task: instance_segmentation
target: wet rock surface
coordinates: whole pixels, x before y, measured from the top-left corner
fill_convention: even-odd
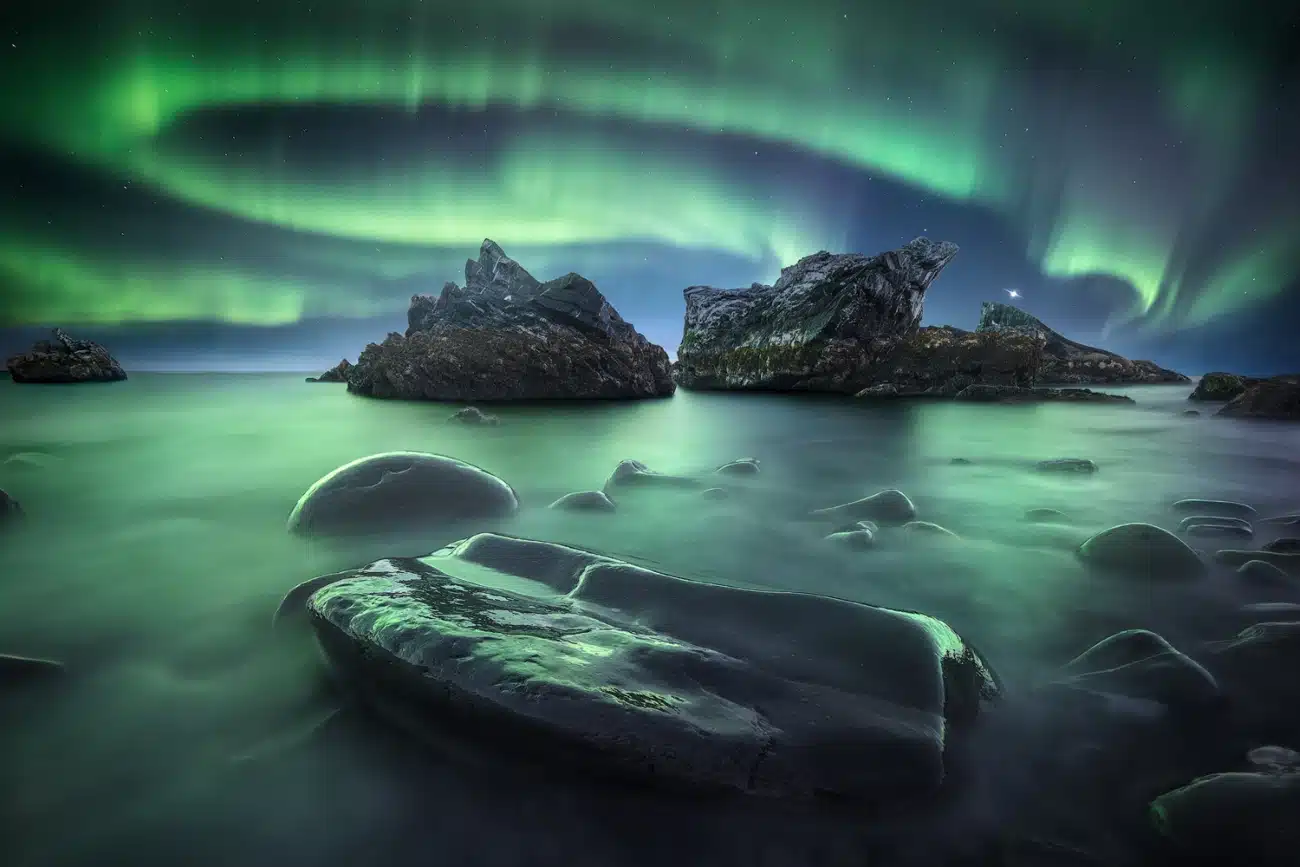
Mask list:
[[[602,491],[582,491],[566,494],[550,504],[548,508],[558,510],[585,512],[616,512],[616,504]]]
[[[1220,372],[1210,372],[1202,376],[1188,399],[1198,401],[1229,401],[1244,392],[1246,388],[1261,381],[1261,379]]]
[[[534,760],[665,782],[798,799],[828,796],[873,801],[933,792],[943,779],[945,744],[1000,691],[982,660],[948,626],[933,618],[821,597],[737,589],[688,581],[600,555],[548,543],[482,533],[425,559],[379,561],[319,588],[306,603],[320,643],[339,676],[364,700],[407,729],[442,729],[458,725],[490,750],[522,751]]]
[[[61,329],[55,328],[50,339],[39,341],[25,353],[7,359],[7,369],[15,383],[71,383],[104,382],[125,380],[127,376],[118,361],[101,345],[92,341],[75,339]]]
[[[975,385],[1012,390],[1018,394],[1034,384],[1041,360],[1042,340],[1034,336],[1013,332],[977,333],[946,326],[926,326],[907,336],[875,343],[860,376],[855,382],[855,396],[866,399],[910,397],[953,399]]]
[[[1174,534],[1154,525],[1142,523],[1130,523],[1116,526],[1095,535],[1080,545],[1076,555],[1085,563],[1102,571],[1131,577],[1188,580],[1201,577],[1206,572],[1205,565],[1196,552]]]
[[[363,458],[340,467],[316,482],[299,500],[287,521],[290,532],[308,536],[381,534],[399,528],[483,518],[503,518],[514,514],[519,504],[514,490],[504,481],[482,469],[450,457],[416,452],[392,452]]]
[[[865,498],[831,507],[814,511],[812,515],[838,521],[873,521],[882,524],[902,525],[915,518],[917,513],[915,506],[905,494],[897,490],[892,489],[882,491]]]
[[[466,287],[447,283],[439,296],[413,296],[405,334],[392,333],[381,343],[367,345],[348,377],[348,390],[372,397],[441,400],[606,399],[658,397],[672,394],[674,388],[667,352],[649,341],[620,316],[591,282],[574,273],[541,284],[491,240],[484,240],[478,259],[466,262]]]
[[[308,377],[306,382],[323,383],[346,383],[349,373],[354,365],[346,358],[340,361],[339,364],[323,373],[318,377]]]
[[[1244,391],[1225,405],[1215,414],[1219,417],[1291,421],[1300,420],[1300,373],[1272,378],[1248,385]]]

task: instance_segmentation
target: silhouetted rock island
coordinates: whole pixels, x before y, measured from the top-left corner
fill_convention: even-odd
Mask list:
[[[1036,376],[1039,382],[1068,384],[1173,383],[1191,382],[1187,376],[1158,366],[1149,360],[1130,360],[1111,352],[1072,341],[1049,328],[1035,317],[1013,306],[994,302],[984,302],[977,331],[982,333],[1012,331],[1041,336],[1044,340],[1043,359]]]
[[[323,373],[318,377],[308,377],[306,382],[331,383],[347,383],[348,375],[353,366],[345,357],[339,364]]]
[[[7,359],[7,368],[15,383],[73,383],[118,381],[127,379],[125,371],[105,347],[92,341],[75,339],[59,328],[54,328],[51,339],[37,342],[28,352]]]
[[[1247,387],[1259,383],[1261,379],[1222,372],[1210,372],[1203,375],[1187,399],[1201,401],[1227,401],[1236,397],[1245,391]]]
[[[574,272],[544,283],[537,281],[494,242],[485,239],[477,260],[466,261],[464,288],[448,282],[438,296],[416,295],[411,299],[406,334],[391,333],[382,343],[368,345],[348,375],[348,389],[353,392],[374,397],[460,401],[535,399],[642,398],[670,395],[674,389],[667,352],[649,341],[619,315],[592,282]]]
[[[1283,420],[1300,420],[1300,374],[1288,374],[1257,381],[1247,385],[1245,389],[1221,408],[1215,415],[1226,417]]]

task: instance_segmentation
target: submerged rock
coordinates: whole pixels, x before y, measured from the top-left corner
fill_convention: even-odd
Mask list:
[[[916,514],[915,506],[905,494],[895,489],[889,489],[856,501],[814,511],[814,515],[840,520],[862,521],[867,520],[887,524],[902,525],[915,518]]]
[[[1300,420],[1300,374],[1292,374],[1261,381],[1247,387],[1245,391],[1225,405],[1217,412],[1216,416],[1243,418],[1282,420]]]
[[[917,332],[922,316],[924,293],[957,252],[956,245],[918,238],[899,249],[877,255],[815,253],[786,268],[773,286],[754,284],[747,290],[726,290],[697,285],[684,290],[686,308],[683,338],[679,347],[676,380],[683,387],[700,389],[806,390],[852,393],[871,383],[864,381],[863,370],[880,351],[875,342],[902,338]]]
[[[1255,378],[1220,372],[1211,372],[1203,375],[1187,399],[1199,401],[1227,401],[1236,397],[1245,391],[1247,387],[1262,380]]]
[[[955,399],[960,401],[1012,403],[1065,402],[1107,403],[1130,404],[1136,403],[1131,397],[1100,392],[1084,388],[1036,388],[1016,386],[981,384],[976,383],[967,387],[955,395]]]
[[[1294,737],[1296,721],[1300,718],[1300,680],[1292,675],[1300,666],[1300,620],[1270,620],[1249,625],[1231,639],[1207,643],[1202,662],[1215,674],[1231,701],[1236,724],[1240,729],[1257,737],[1274,737],[1281,733]],[[1285,618],[1284,612],[1274,612]]]
[[[1286,526],[1291,525],[1300,525],[1300,514],[1286,514],[1260,519],[1261,523]]]
[[[629,459],[621,461],[605,482],[603,489],[607,491],[612,488],[637,485],[647,485],[667,487],[699,487],[702,483],[693,478],[662,473],[651,470],[642,462]]]
[[[1203,538],[1221,538],[1232,537],[1250,539],[1254,534],[1251,528],[1238,525],[1213,523],[1194,523],[1185,527],[1183,531],[1187,536]]]
[[[347,383],[348,375],[353,366],[350,361],[344,358],[334,367],[324,372],[318,377],[308,377],[307,382],[328,383]]]
[[[1187,416],[1199,416],[1200,412],[1196,410],[1189,409],[1182,412],[1182,415]]]
[[[1051,508],[1034,508],[1024,511],[1024,520],[1035,523],[1068,523],[1070,519],[1065,513],[1059,510]]]
[[[1063,473],[1070,474],[1091,474],[1097,472],[1099,468],[1093,460],[1077,458],[1060,458],[1041,461],[1035,464],[1035,469],[1041,472]]]
[[[1179,531],[1184,531],[1195,525],[1228,526],[1239,527],[1253,531],[1253,527],[1250,522],[1242,518],[1207,515],[1193,515],[1180,520]]]
[[[1,488],[0,490],[0,526],[3,526],[14,521],[23,516],[24,512],[19,502]]]
[[[435,521],[450,522],[472,519],[502,518],[515,514],[519,502],[513,489],[504,481],[482,469],[450,457],[416,452],[391,452],[359,459],[337,469],[316,482],[299,500],[288,519],[288,530],[305,535],[345,535],[385,533],[399,528],[423,526]]]
[[[1273,540],[1262,546],[1262,550],[1270,552],[1281,553],[1300,553],[1300,538],[1294,537],[1283,537]]]
[[[722,500],[730,498],[730,493],[726,488],[713,487],[702,490],[700,495],[707,500]]]
[[[61,329],[57,328],[52,331],[52,339],[37,342],[28,352],[7,359],[7,368],[15,383],[76,383],[118,381],[128,378],[118,361],[101,345],[91,341],[74,339]]]
[[[1251,560],[1257,560],[1271,564],[1291,575],[1300,575],[1300,553],[1264,551],[1237,549],[1223,549],[1215,552],[1214,557],[1217,561],[1233,567],[1238,567]]]
[[[1198,859],[1195,863],[1238,864],[1254,867],[1292,867],[1300,847],[1300,824],[1294,820],[1300,812],[1300,773],[1229,772],[1202,777],[1156,798],[1150,806],[1150,817],[1155,828],[1179,850]]]
[[[549,505],[548,509],[571,511],[604,512],[616,512],[616,504],[602,491],[583,491],[566,494]]]
[[[461,424],[472,425],[495,426],[499,424],[500,420],[497,416],[485,413],[476,407],[470,406],[461,409],[449,417],[448,421]]]
[[[1072,341],[1049,328],[1035,317],[1011,305],[986,301],[982,306],[977,332],[1014,331],[1033,335],[1044,340],[1042,364],[1038,372],[1039,381],[1049,383],[1087,384],[1092,383],[1167,383],[1190,382],[1189,378],[1177,372],[1161,368],[1150,361],[1130,360],[1111,352]]]
[[[1090,648],[1063,667],[1062,674],[1069,685],[1182,707],[1203,705],[1220,699],[1219,687],[1214,677],[1202,666],[1175,648],[1160,635],[1146,630],[1134,629],[1112,635]]]
[[[1000,690],[984,662],[949,626],[934,618],[805,594],[748,590],[689,581],[591,553],[550,543],[481,534],[424,559],[378,561],[318,590],[307,603],[319,642],[344,683],[417,735],[452,730],[492,751],[548,763],[563,772],[575,769],[768,796],[890,800],[934,792],[944,778],[945,745]]]
[[[744,458],[729,462],[717,468],[714,473],[726,475],[750,475],[757,474],[760,470],[760,465],[758,460],[753,458]]]
[[[1293,579],[1284,571],[1276,565],[1262,560],[1252,559],[1240,565],[1236,570],[1237,574],[1243,579],[1252,583],[1268,585],[1293,585]]]
[[[909,521],[901,527],[903,531],[913,535],[924,536],[943,537],[955,539],[960,538],[957,534],[938,524],[926,521]]]
[[[4,653],[0,653],[0,687],[16,686],[58,678],[66,674],[66,669],[63,663],[53,660],[29,657]]]
[[[574,273],[541,284],[490,240],[483,241],[478,260],[466,262],[466,287],[447,283],[439,296],[413,296],[405,335],[392,333],[380,344],[368,344],[349,375],[349,391],[374,397],[465,401],[475,400],[641,398],[670,395],[674,389],[668,356],[663,348],[651,343],[620,316],[590,281]]]
[[[867,550],[874,547],[875,539],[874,531],[863,527],[859,527],[855,529],[837,531],[826,536],[825,540],[834,544],[853,550]]]
[[[1172,506],[1174,511],[1185,513],[1192,512],[1209,516],[1220,517],[1239,518],[1247,521],[1257,515],[1256,509],[1246,504],[1231,501],[1191,498],[1176,501]]]
[[[1113,527],[1095,535],[1083,543],[1076,552],[1079,558],[1089,565],[1105,571],[1141,578],[1193,579],[1205,574],[1206,567],[1194,550],[1175,535],[1157,526],[1143,523],[1130,523]]]

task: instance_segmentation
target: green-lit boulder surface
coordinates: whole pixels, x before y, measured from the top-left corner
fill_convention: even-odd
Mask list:
[[[318,589],[306,603],[320,643],[343,683],[402,726],[441,740],[452,734],[499,755],[536,759],[561,772],[576,768],[713,789],[796,798],[827,796],[875,801],[933,792],[944,779],[945,751],[956,727],[971,720],[1000,690],[985,663],[949,626],[935,618],[807,594],[745,590],[690,581],[575,548],[482,533],[425,558],[381,560]]]
[[[1142,578],[1195,578],[1205,574],[1206,567],[1194,550],[1172,533],[1150,524],[1130,523],[1113,527],[1091,537],[1078,548],[1077,556],[1087,564],[1102,571]]]
[[[413,452],[391,452],[363,458],[344,465],[319,480],[299,499],[288,520],[289,531],[307,536],[359,535],[390,532],[401,527],[426,527],[432,523],[508,517],[518,511],[518,497],[507,483],[483,469],[447,456]]]

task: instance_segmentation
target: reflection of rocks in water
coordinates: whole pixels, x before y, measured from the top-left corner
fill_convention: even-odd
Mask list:
[[[382,708],[390,695],[426,711],[405,723],[420,729],[462,723],[471,733],[519,748],[527,757],[612,773],[753,793],[803,798],[826,795],[875,801],[934,791],[943,778],[944,752],[954,732],[1000,691],[981,659],[945,624],[933,618],[804,594],[752,591],[692,582],[560,545],[482,534],[425,559],[381,561],[318,589],[307,602],[322,646],[345,682]]]

